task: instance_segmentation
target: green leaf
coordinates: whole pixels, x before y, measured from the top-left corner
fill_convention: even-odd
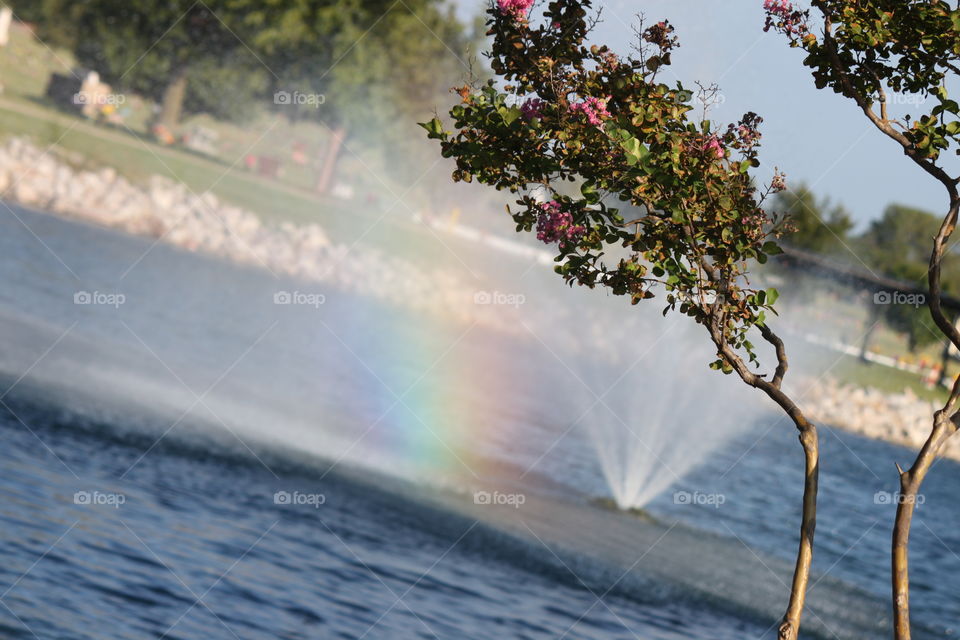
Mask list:
[[[766,302],[768,305],[772,305],[776,302],[780,295],[778,290],[774,288],[768,288],[765,293],[766,293]]]
[[[512,106],[510,107],[499,107],[497,110],[506,125],[510,125],[520,117],[522,113],[520,108],[516,106]]]
[[[629,137],[629,138],[621,142],[621,146],[626,153],[628,163],[631,167],[636,165],[649,155],[649,151],[636,137]]]
[[[436,116],[431,120],[424,123],[418,123],[418,125],[424,128],[428,133],[428,139],[444,139],[444,133],[441,121]]]
[[[767,241],[761,248],[762,252],[769,255],[779,255],[783,253],[783,249],[774,241]]]
[[[597,191],[595,183],[592,181],[586,181],[581,186],[581,192],[585,200],[590,204],[596,204],[600,199],[599,193]]]

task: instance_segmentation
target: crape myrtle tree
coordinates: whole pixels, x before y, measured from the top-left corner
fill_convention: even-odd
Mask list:
[[[817,88],[829,88],[852,101],[865,117],[915,164],[943,187],[945,212],[933,240],[926,276],[929,288],[927,304],[934,323],[953,345],[960,347],[960,332],[941,307],[941,271],[960,212],[957,167],[949,167],[944,156],[950,151],[960,154],[960,104],[948,96],[947,85],[955,86],[960,76],[960,10],[941,0],[814,0],[803,11],[783,0],[767,0],[767,29],[774,28],[787,36],[792,46],[806,50],[805,64],[811,69]],[[908,555],[909,535],[916,497],[931,466],[960,423],[960,380],[956,382],[943,406],[933,415],[931,431],[912,465],[904,471],[898,464],[900,491],[892,541],[892,586],[895,637],[900,640],[910,639]],[[898,118],[893,112],[893,94],[921,95],[930,109],[914,119]]]
[[[454,181],[476,181],[516,194],[516,207],[508,209],[518,231],[535,232],[539,240],[556,248],[556,271],[572,286],[603,287],[636,303],[660,296],[667,311],[680,311],[704,327],[717,352],[711,367],[737,375],[748,385],[762,391],[786,412],[798,430],[806,460],[799,548],[788,607],[779,630],[781,639],[797,638],[812,558],[818,481],[818,441],[816,428],[781,388],[788,365],[784,344],[767,322],[778,293],[751,287],[747,268],[779,252],[777,239],[784,228],[782,218],[763,211],[763,199],[784,188],[783,175],[776,174],[771,184],[760,190],[750,176],[758,164],[761,118],[752,112],[724,128],[694,114],[689,91],[680,83],[670,87],[657,77],[680,43],[666,20],[642,29],[634,57],[621,57],[606,47],[587,44],[588,35],[596,19],[589,0],[556,0],[548,3],[541,19],[531,19],[532,0],[499,0],[489,8],[490,61],[495,80],[458,89],[462,101],[450,111],[456,131],[446,131],[439,117],[421,125],[441,144],[443,156],[455,159]],[[758,334],[775,357],[776,365],[764,374],[753,342]],[[642,212],[628,221],[614,205],[619,200]]]

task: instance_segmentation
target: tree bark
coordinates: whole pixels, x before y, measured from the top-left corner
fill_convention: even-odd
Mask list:
[[[956,431],[956,427],[946,415],[944,411],[938,411],[935,417],[933,429],[911,468],[907,471],[900,471],[900,490],[892,542],[892,576],[894,615],[894,630],[896,640],[910,640],[911,636],[909,605],[909,538],[913,514],[919,491],[927,473],[948,438]]]
[[[816,517],[819,475],[819,448],[818,435],[815,427],[809,423],[800,431],[800,441],[803,447],[805,458],[805,477],[800,535],[800,540],[788,607],[779,629],[779,640],[794,640],[798,637],[813,556],[813,547],[816,525]]]
[[[708,328],[720,355],[734,370],[745,383],[763,392],[789,416],[798,430],[805,457],[805,472],[799,546],[787,609],[778,630],[778,640],[797,640],[799,633],[812,564],[819,483],[819,444],[816,426],[807,419],[801,410],[780,387],[789,366],[783,342],[767,325],[758,325],[763,337],[775,350],[778,363],[772,379],[768,380],[754,373],[734,351],[724,337],[721,318],[714,316]]]
[[[879,306],[873,302],[872,298],[868,298],[868,302],[869,306],[867,319],[866,321],[868,325],[861,341],[859,357],[860,361],[869,364],[870,362],[867,358],[870,344],[881,313]]]
[[[336,166],[339,159],[346,136],[346,128],[342,126],[337,126],[329,130],[330,136],[323,162],[316,184],[316,191],[320,194],[326,194],[329,190],[334,178]]]
[[[909,604],[909,539],[916,498],[927,473],[946,442],[957,430],[957,403],[960,398],[960,378],[958,378],[944,407],[935,414],[933,428],[910,469],[906,471],[900,470],[900,493],[892,541],[892,582],[895,640],[911,640]],[[928,272],[929,295],[928,306],[935,323],[954,345],[960,347],[960,336],[955,325],[948,320],[941,307],[941,265],[948,241],[955,229],[960,211],[960,198],[953,183],[945,183],[951,198],[951,206],[942,223],[934,242]]]
[[[188,77],[188,65],[182,64],[174,69],[162,96],[161,107],[156,123],[163,126],[172,133],[179,124],[182,114],[184,101],[186,96]]]

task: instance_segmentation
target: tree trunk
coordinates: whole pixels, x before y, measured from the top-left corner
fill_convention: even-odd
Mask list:
[[[949,437],[958,429],[942,410],[935,415],[933,428],[911,468],[907,471],[900,471],[900,490],[892,542],[892,579],[894,611],[894,631],[896,640],[910,640],[911,634],[909,608],[909,575],[908,570],[909,538],[912,519],[918,493],[927,473]]]
[[[346,137],[346,128],[342,126],[338,126],[329,130],[330,134],[330,139],[328,143],[321,168],[316,185],[316,191],[320,194],[326,194],[329,190],[334,178],[336,165],[340,156],[344,141]]]
[[[861,341],[859,358],[862,362],[867,363],[871,362],[867,359],[867,355],[872,337],[879,320],[881,312],[879,305],[870,297],[868,301],[869,306],[867,320],[867,326]]]
[[[813,547],[816,525],[819,467],[819,450],[818,435],[814,425],[807,423],[800,433],[800,441],[803,447],[805,458],[805,474],[800,541],[788,607],[778,633],[779,640],[796,640],[798,637],[808,584],[813,555]]]
[[[188,65],[184,64],[176,67],[173,71],[163,94],[160,112],[156,122],[172,133],[179,124],[182,114],[187,87],[188,75]]]

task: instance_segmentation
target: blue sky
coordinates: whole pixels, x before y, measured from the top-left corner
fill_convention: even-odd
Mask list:
[[[606,43],[620,53],[627,53],[634,38],[632,27],[637,12],[642,11],[649,22],[667,18],[675,25],[682,46],[674,54],[672,72],[660,76],[665,83],[679,79],[688,87],[695,87],[694,81],[719,85],[723,102],[712,109],[710,119],[724,123],[738,120],[745,111],[755,111],[764,118],[761,178],[768,180],[775,165],[785,172],[792,187],[804,181],[818,193],[844,205],[861,228],[880,215],[887,204],[894,202],[925,208],[939,214],[946,209],[945,189],[903,156],[898,146],[875,129],[851,101],[829,91],[816,91],[808,69],[802,65],[803,51],[790,48],[781,34],[763,32],[762,0],[602,0],[594,5],[603,8],[603,21],[594,33],[593,41]],[[481,11],[487,4],[486,0],[456,0],[464,11]],[[901,109],[919,115],[925,105],[910,104],[908,99]]]

